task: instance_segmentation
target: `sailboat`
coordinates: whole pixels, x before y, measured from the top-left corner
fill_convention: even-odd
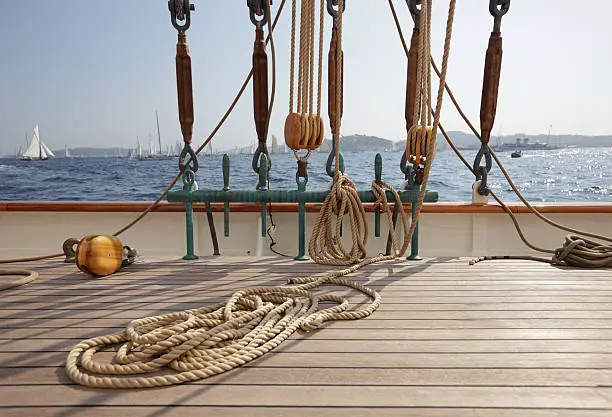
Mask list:
[[[162,148],[160,131],[159,126],[159,122],[158,115],[157,111],[155,112],[157,129],[158,143],[159,147],[156,151],[152,143],[152,138],[149,133],[149,152],[143,155],[142,150],[140,147],[140,143],[137,153],[137,158],[141,160],[164,159],[168,159],[172,156],[163,153]]]
[[[36,124],[32,138],[29,143],[26,149],[20,156],[20,160],[46,160],[50,157],[54,157],[55,156],[51,150],[40,140],[39,128]]]

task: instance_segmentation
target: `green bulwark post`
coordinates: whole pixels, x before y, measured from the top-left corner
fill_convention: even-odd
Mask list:
[[[382,157],[378,152],[375,157],[375,181],[380,185],[382,182]],[[380,208],[377,206],[375,209],[375,237],[380,237]]]
[[[306,203],[302,201],[298,203],[298,253],[294,260],[305,261],[310,259],[305,253],[305,246],[306,228],[305,224],[306,210]],[[298,193],[305,193],[308,181],[308,177],[306,169],[307,162],[304,160],[298,160],[298,171],[296,174],[296,181],[298,188]]]
[[[256,187],[257,191],[263,192],[267,191],[268,187],[268,180],[269,166],[268,159],[265,153],[262,153],[260,159],[259,173],[258,184]],[[267,225],[267,216],[266,201],[263,201],[261,205],[261,237],[266,237]]]
[[[410,249],[411,247],[410,255],[405,259],[412,260],[423,260],[419,255],[419,225],[417,221],[411,241]],[[417,207],[417,201],[411,201],[411,211],[412,221],[414,221]],[[418,194],[420,191],[421,186],[413,183],[412,187],[409,187],[413,190]]]
[[[224,154],[222,162],[223,180],[224,186],[222,190],[226,192],[230,190],[229,181],[230,183],[230,159],[228,154]],[[229,221],[230,207],[229,202],[226,201],[224,204],[224,236],[229,238],[230,234]]]
[[[183,259],[186,260],[193,260],[198,259],[198,256],[194,254],[193,220],[193,203],[190,197],[185,201],[186,223],[186,240],[187,252]],[[195,180],[195,174],[188,165],[182,176],[183,184],[183,191],[189,194],[193,191]]]

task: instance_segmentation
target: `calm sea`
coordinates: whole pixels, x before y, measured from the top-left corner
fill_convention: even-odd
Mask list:
[[[177,159],[140,161],[123,158],[57,158],[46,161],[23,161],[0,158],[0,200],[93,201],[152,201],[167,185],[177,172]],[[521,191],[532,201],[582,202],[591,201],[612,202],[612,148],[570,148],[545,151],[524,151],[521,158],[512,159],[509,152],[499,154],[502,161]],[[441,201],[470,201],[473,177],[451,151],[437,153],[428,188],[439,191]],[[359,188],[369,188],[374,175],[374,152],[345,152],[346,172]],[[294,189],[296,163],[293,154],[274,154],[271,175],[272,189]],[[221,155],[201,156],[197,179],[200,189],[222,189]],[[253,189],[258,178],[251,168],[251,155],[233,155],[231,159],[231,188]],[[327,154],[314,153],[309,162],[309,189],[325,189],[331,182],[324,169]],[[398,188],[404,180],[399,168],[400,152],[383,153],[383,180]],[[491,188],[508,201],[517,201],[498,169],[494,168],[490,178]],[[474,156],[474,151],[464,151],[470,162]]]

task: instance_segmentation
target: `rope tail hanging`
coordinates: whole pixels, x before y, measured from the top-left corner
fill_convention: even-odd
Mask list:
[[[367,264],[383,260],[388,260],[403,255],[409,244],[417,223],[425,196],[427,183],[435,152],[435,139],[440,116],[452,33],[452,28],[456,0],[450,0],[444,48],[442,76],[438,90],[436,108],[431,122],[431,76],[429,72],[431,20],[431,0],[422,1],[419,34],[419,61],[413,113],[413,121],[421,120],[421,126],[427,126],[428,122],[432,123],[430,138],[426,149],[428,157],[424,166],[424,179],[412,224],[408,228],[405,214],[402,207],[401,215],[404,232],[404,242],[400,249],[393,241],[394,250],[393,255],[386,255],[364,260],[368,232],[365,212],[357,195],[354,184],[340,171],[339,144],[342,110],[343,59],[342,48],[342,29],[343,1],[338,0],[337,21],[333,21],[336,38],[335,45],[332,31],[332,47],[335,46],[335,60],[331,59],[330,47],[330,96],[334,93],[335,105],[329,104],[330,122],[334,136],[334,181],[331,192],[326,199],[314,227],[309,244],[309,254],[315,262],[333,265]],[[386,213],[390,231],[393,230],[392,214],[387,203],[385,188],[391,192],[396,202],[400,201],[394,190],[386,184],[373,181],[372,189]],[[344,248],[340,232],[344,216],[349,218],[351,229],[352,247],[349,252]],[[417,129],[413,128],[409,136],[415,140],[418,135],[425,144],[427,129]],[[396,234],[391,234],[394,241]]]

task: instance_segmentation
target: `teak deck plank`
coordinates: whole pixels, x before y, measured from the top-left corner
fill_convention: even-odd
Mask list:
[[[465,259],[430,259],[423,262],[368,266],[350,277],[381,292],[384,300],[379,310],[369,319],[331,323],[312,333],[295,334],[279,348],[244,367],[203,381],[155,390],[98,390],[77,386],[67,378],[62,367],[69,349],[84,338],[121,331],[130,320],[225,301],[235,290],[256,285],[283,285],[289,277],[325,271],[326,267],[270,258],[207,258],[188,263],[174,259],[137,264],[116,275],[92,280],[59,261],[19,265],[19,269],[34,266],[42,276],[32,284],[0,294],[0,414],[10,416],[111,416],[187,416],[191,415],[260,416],[308,415],[343,416],[502,416],[612,416],[612,272],[608,270],[577,270],[521,261],[489,262],[469,267]],[[351,291],[323,288],[347,296],[354,304],[368,301]]]

